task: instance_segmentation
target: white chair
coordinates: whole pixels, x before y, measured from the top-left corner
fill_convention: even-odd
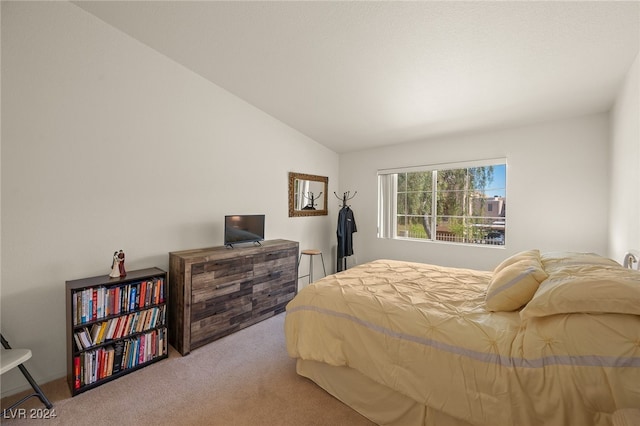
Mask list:
[[[33,397],[38,397],[48,410],[53,407],[52,403],[49,401],[23,364],[25,362],[31,358],[32,354],[30,349],[12,349],[9,344],[0,333],[0,338],[2,346],[0,354],[0,376],[16,367],[18,367],[33,389],[34,393],[28,395],[2,411],[1,417],[5,418],[6,413],[29,399]]]

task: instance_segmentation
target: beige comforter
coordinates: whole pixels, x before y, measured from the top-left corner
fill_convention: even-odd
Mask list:
[[[593,315],[583,314],[558,315],[521,321],[518,312],[487,312],[483,304],[491,272],[478,271],[391,260],[378,260],[332,275],[304,288],[288,305],[285,326],[287,349],[292,357],[322,362],[334,366],[347,366],[427,406],[477,425],[608,425],[615,409],[640,406],[640,317],[636,315],[610,314]]]

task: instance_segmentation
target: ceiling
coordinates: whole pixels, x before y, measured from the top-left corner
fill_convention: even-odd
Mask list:
[[[508,2],[456,1],[395,2],[246,1],[79,1],[74,4],[336,152],[341,153],[397,143],[425,140],[437,136],[507,127],[610,110],[623,79],[639,51],[640,29],[640,2],[597,1],[543,2],[513,1]]]

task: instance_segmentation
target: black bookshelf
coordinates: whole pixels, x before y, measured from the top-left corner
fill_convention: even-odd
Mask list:
[[[166,272],[158,268],[129,271],[125,277],[112,278],[108,275],[66,281],[67,381],[74,396],[168,357],[168,277]]]

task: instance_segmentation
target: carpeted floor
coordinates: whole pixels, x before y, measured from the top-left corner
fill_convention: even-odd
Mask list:
[[[281,314],[195,350],[184,357],[172,349],[169,358],[72,398],[65,380],[61,379],[44,385],[43,389],[54,405],[55,419],[20,419],[7,415],[1,422],[8,425],[37,424],[50,426],[59,425],[110,425],[115,424],[156,425],[347,425],[374,425],[370,421],[349,408],[307,379],[295,374],[295,360],[289,358],[285,348],[284,333],[284,314]],[[33,399],[22,406],[29,417],[30,408],[44,408],[37,399]],[[19,395],[2,399],[3,408],[18,399]],[[21,413],[14,411],[13,416]]]

